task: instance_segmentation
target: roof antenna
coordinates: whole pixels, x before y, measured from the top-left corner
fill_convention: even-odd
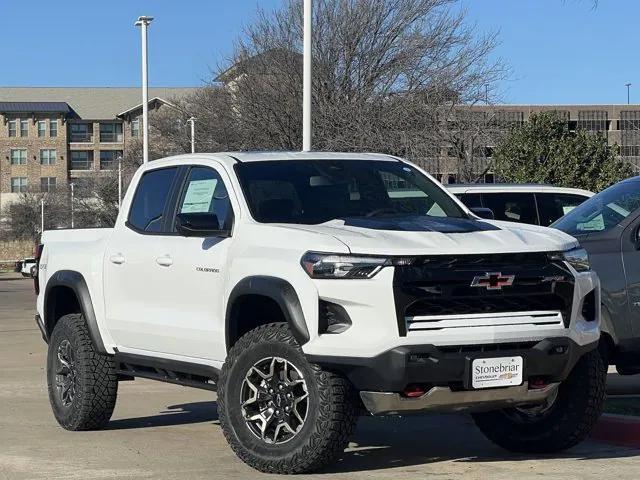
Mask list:
[[[307,152],[311,151],[312,145],[312,17],[313,13],[312,6],[312,0],[304,0],[304,16],[303,25],[304,36],[303,40],[304,44],[303,49],[303,152]]]

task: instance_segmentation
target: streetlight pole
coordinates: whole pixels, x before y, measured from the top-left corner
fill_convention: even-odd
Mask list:
[[[303,39],[304,46],[303,49],[304,54],[303,65],[303,152],[309,152],[312,148],[312,19],[313,13],[312,4],[312,0],[304,0],[304,16]]]
[[[626,83],[625,85],[627,88],[627,104],[630,104],[630,87],[633,85],[630,83]]]
[[[70,183],[71,197],[71,227],[73,230],[74,226],[74,196],[75,198],[74,191],[74,182]]]
[[[119,156],[118,159],[118,210],[119,212],[121,208],[122,194],[122,156]]]
[[[134,25],[141,28],[142,60],[142,99],[143,121],[143,163],[147,163],[149,161],[148,142],[148,70],[147,37],[147,31],[149,24],[153,21],[153,17],[145,16],[140,16]]]
[[[190,123],[191,131],[191,153],[195,153],[195,123],[196,117],[192,116],[186,121]]]
[[[43,234],[44,232],[44,205],[45,203],[44,194],[41,199],[41,229],[40,233]]]

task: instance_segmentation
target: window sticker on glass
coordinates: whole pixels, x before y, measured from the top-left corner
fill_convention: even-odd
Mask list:
[[[577,205],[566,205],[562,206],[563,215],[565,215],[572,211],[572,210],[576,208]]]
[[[206,179],[204,180],[191,181],[187,190],[180,213],[209,213],[211,204],[218,180],[216,179]]]

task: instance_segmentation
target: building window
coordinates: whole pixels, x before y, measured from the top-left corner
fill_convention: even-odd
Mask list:
[[[90,142],[92,141],[92,134],[89,128],[91,124],[85,123],[72,123],[70,127],[71,131],[71,142],[81,143]]]
[[[12,177],[11,180],[11,192],[14,193],[25,193],[27,190],[27,178],[25,177]]]
[[[578,111],[578,119],[576,127],[578,129],[594,133],[599,132],[607,132],[608,128],[608,111]]]
[[[8,125],[8,131],[9,137],[16,137],[17,135],[17,120],[13,119],[14,120],[9,120]]]
[[[122,150],[100,150],[100,170],[109,170],[116,169],[118,165],[119,158],[122,158],[123,154]]]
[[[27,149],[11,149],[10,154],[11,161],[11,165],[26,165],[27,161]]]
[[[45,137],[46,133],[46,120],[40,120],[37,122],[38,130],[38,137],[41,137],[39,138]]]
[[[54,149],[41,149],[40,152],[40,161],[41,165],[53,165],[56,163],[57,155],[57,151]]]
[[[71,170],[93,170],[93,151],[71,151]]]
[[[28,120],[21,120],[20,123],[20,136],[23,137],[27,137],[28,135]]]
[[[50,137],[57,137],[58,129],[58,123],[57,119],[50,119],[49,128],[49,133]]]
[[[141,119],[137,118],[136,119],[131,121],[131,136],[134,138],[139,138],[140,136],[140,120]]]
[[[123,128],[122,123],[112,123],[100,123],[100,142],[112,143],[117,142],[123,142]]]
[[[48,192],[52,192],[56,190],[56,177],[42,177],[41,180],[41,192],[45,193]]]

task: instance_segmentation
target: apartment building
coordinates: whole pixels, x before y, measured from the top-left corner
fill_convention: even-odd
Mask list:
[[[4,207],[26,190],[47,192],[66,185],[70,182],[81,183],[84,178],[99,175],[101,171],[117,168],[117,163],[139,140],[142,130],[140,88],[38,88],[0,87],[0,208]],[[149,109],[171,108],[171,100],[192,92],[194,88],[149,88]]]
[[[486,138],[499,139],[508,129],[526,122],[532,114],[551,111],[567,122],[570,131],[584,130],[590,133],[604,135],[609,145],[618,145],[620,149],[620,156],[636,168],[640,170],[640,105],[596,105],[497,105],[472,107],[471,111],[477,122],[484,124],[489,132]],[[446,145],[435,149],[437,153],[433,157],[424,159],[424,166],[444,183],[453,183],[457,181],[456,163]],[[485,144],[477,145],[476,161],[483,164],[490,164],[495,144],[487,140]],[[496,179],[490,171],[483,178],[489,184]],[[490,135],[493,128],[495,135]]]

